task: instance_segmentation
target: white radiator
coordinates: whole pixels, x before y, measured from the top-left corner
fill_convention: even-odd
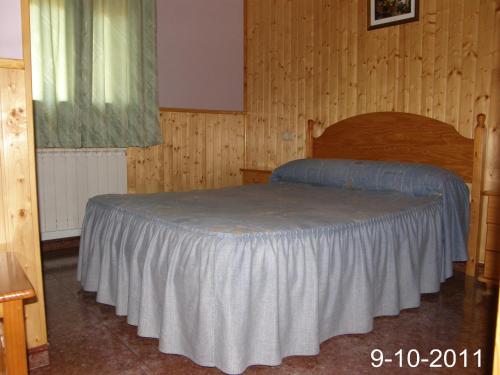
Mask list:
[[[81,227],[85,211],[85,207],[88,199],[96,195],[114,193],[127,193],[126,158],[125,149],[36,149],[40,228],[42,240],[46,240],[76,236],[80,235]]]

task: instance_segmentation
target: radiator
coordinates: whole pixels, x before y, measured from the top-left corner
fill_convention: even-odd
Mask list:
[[[37,149],[36,154],[40,228],[42,240],[46,240],[76,236],[80,235],[81,227],[85,211],[85,207],[88,199],[96,195],[114,193],[127,193],[126,160],[125,149]]]

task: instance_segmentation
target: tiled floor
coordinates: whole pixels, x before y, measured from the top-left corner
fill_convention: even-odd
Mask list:
[[[444,284],[440,293],[423,296],[420,308],[403,311],[398,317],[384,317],[375,319],[375,327],[371,333],[362,335],[348,335],[335,337],[322,344],[320,355],[312,357],[287,357],[279,367],[254,366],[248,369],[247,374],[363,374],[367,373],[410,374],[444,373],[453,374],[488,374],[491,359],[496,298],[496,291],[488,293],[484,288],[457,271],[455,276]],[[115,316],[113,307],[96,303],[95,294],[82,292],[76,278],[76,257],[72,254],[44,259],[47,313],[51,366],[31,371],[32,375],[54,374],[218,374],[219,370],[198,366],[185,357],[159,353],[157,340],[138,337],[134,326],[127,325],[125,318]],[[388,363],[376,370],[370,363],[370,351],[379,347],[387,354],[392,354],[401,348],[405,350],[418,349],[423,357],[428,356],[432,349],[453,349],[458,353],[464,349],[469,351],[468,368],[464,369],[462,360],[452,369],[440,368],[429,369],[429,364],[422,364],[416,368],[400,368],[394,363]],[[472,353],[482,348],[482,369],[472,363]]]

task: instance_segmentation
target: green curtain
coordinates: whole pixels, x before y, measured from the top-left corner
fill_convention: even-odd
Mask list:
[[[40,148],[58,147],[69,148],[92,147],[144,147],[162,143],[159,119],[156,61],[156,0],[30,0],[34,108],[35,112],[36,145]]]

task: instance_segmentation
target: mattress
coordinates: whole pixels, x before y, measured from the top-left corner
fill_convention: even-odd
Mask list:
[[[343,180],[337,173],[333,182],[328,182],[330,166],[318,161],[312,167],[306,161],[299,165],[288,165],[274,172],[271,184],[203,191],[141,195],[109,195],[92,198],[88,203],[82,232],[78,268],[78,277],[84,289],[97,292],[97,301],[116,306],[117,315],[126,315],[129,323],[138,326],[138,335],[159,338],[159,351],[184,355],[203,366],[214,366],[228,373],[240,373],[253,364],[278,365],[283,357],[294,355],[313,355],[319,353],[319,344],[332,336],[348,333],[363,333],[372,330],[374,316],[397,315],[401,309],[418,307],[421,293],[437,292],[444,280],[450,276],[451,261],[461,253],[446,256],[446,239],[450,231],[460,231],[449,217],[451,212],[458,218],[468,209],[444,203],[460,193],[444,191],[442,184],[421,194],[417,190],[405,191],[400,177],[364,190],[355,175],[356,165],[343,165],[350,171]]]

